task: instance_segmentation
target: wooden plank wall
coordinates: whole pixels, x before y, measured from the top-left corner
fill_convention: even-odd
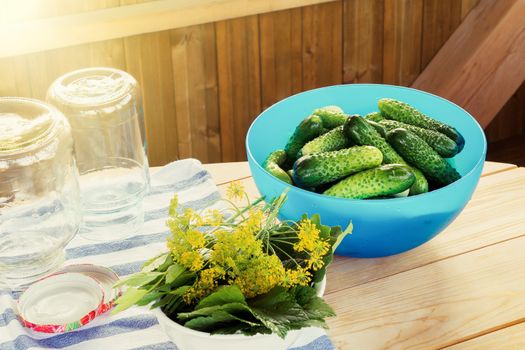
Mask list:
[[[0,59],[0,94],[44,98],[47,87],[56,77],[70,70],[90,66],[110,66],[127,70],[140,81],[143,91],[150,164],[161,165],[178,158],[195,157],[204,162],[245,160],[244,137],[249,124],[261,111],[282,98],[304,90],[333,84],[369,82],[410,85],[474,5],[476,0],[339,0],[323,4],[193,26],[9,58]],[[523,104],[525,93],[519,90],[487,130],[489,138],[503,138],[522,129],[506,127],[510,118],[523,129]],[[101,0],[86,2],[53,0],[40,16],[53,16],[137,3],[142,0]]]

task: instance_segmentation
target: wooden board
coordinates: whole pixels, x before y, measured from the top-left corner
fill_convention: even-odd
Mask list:
[[[258,20],[256,16],[242,18],[224,21],[216,23],[217,61],[219,92],[220,114],[222,157],[222,161],[231,161],[245,159],[245,150],[244,143],[246,132],[251,122],[261,112],[261,104],[259,58],[259,40]]]
[[[143,90],[148,92],[143,100],[149,161],[153,165],[161,165],[177,158],[178,152],[178,146],[176,141],[177,127],[175,116],[174,86],[172,80],[171,50],[170,33],[166,31],[157,33],[125,38],[125,46],[127,69],[139,82]]]
[[[513,240],[449,258],[402,273],[358,286],[327,294],[325,298],[334,308],[339,317],[329,320],[331,338],[338,348],[377,349],[400,348],[421,349],[440,348],[458,340],[469,338],[490,329],[513,321],[525,316],[525,269],[516,267],[525,265],[525,236]],[[329,270],[329,283],[333,270]]]
[[[507,102],[496,116],[485,129],[485,132],[489,146],[488,151],[491,152],[491,143],[504,140],[516,136],[525,134],[525,80],[521,86],[511,98]]]
[[[219,163],[205,164],[203,165],[206,170],[209,171],[216,185],[222,185],[226,183],[233,181],[231,180],[245,179],[250,177],[251,173],[247,162],[234,162],[230,163]]]
[[[341,1],[305,7],[302,8],[302,36],[303,58],[302,62],[303,70],[303,90],[307,90],[319,87],[337,84],[341,83],[342,79],[342,17],[343,11]]]
[[[212,23],[173,30],[171,34],[173,75],[178,132],[177,139],[180,158],[194,157],[204,162],[217,162],[221,160],[220,135],[218,108],[218,95],[216,63],[215,27]]]
[[[505,344],[505,349],[510,350],[520,350],[525,349],[525,323],[519,323],[487,334],[446,348],[449,350],[468,350],[472,349],[481,350],[486,350],[501,349],[503,345],[501,344]]]
[[[420,72],[421,68],[421,52],[423,0],[385,0],[384,16],[383,57],[383,82],[388,84],[403,85],[410,85],[416,78]]]
[[[262,13],[320,3],[334,0],[250,0],[249,4],[244,0],[159,0],[133,5],[107,8],[94,11],[76,13],[66,16],[54,17],[29,21],[20,21],[0,23],[0,58],[48,50],[87,43],[161,31]],[[75,1],[78,3],[90,3],[94,1],[84,2]],[[73,2],[67,0],[66,5]]]
[[[263,109],[283,98],[303,90],[333,84],[348,83],[383,82],[407,85],[420,70],[421,62],[426,62],[458,21],[447,14],[456,14],[460,2],[462,13],[474,5],[476,0],[452,0],[339,0],[308,7],[280,10],[292,2],[269,0],[262,14],[240,20],[231,35],[232,26],[218,34],[222,42],[217,41],[216,27],[222,25],[213,23],[171,30],[160,35],[162,42],[155,43],[155,34],[147,34],[86,44],[20,56],[0,59],[0,95],[43,98],[50,83],[60,75],[74,69],[92,66],[109,66],[128,70],[141,82],[147,113],[149,154],[152,165],[160,165],[178,158],[194,157],[206,162],[217,162],[223,160],[245,160],[244,134],[251,120]],[[120,5],[139,5],[150,0],[98,0],[87,3],[65,0],[51,0],[44,10],[38,0],[19,0],[16,6],[28,5],[26,13],[18,14],[32,20],[40,16],[71,15],[77,12],[85,16],[92,10],[103,10]],[[524,133],[525,127],[522,87],[509,101],[487,133],[489,140],[497,140]],[[475,27],[482,37],[498,21],[498,16],[483,18],[484,27]],[[252,6],[260,6],[262,1],[231,0],[246,7],[233,9],[237,11],[253,10]],[[513,0],[501,0],[494,4],[503,17]],[[184,0],[175,5],[196,8],[210,0],[199,0],[191,3]],[[137,18],[160,19],[146,11],[137,14]],[[469,52],[472,48],[467,41],[458,52]],[[293,0],[295,4],[305,6],[314,1]],[[456,68],[450,64],[442,64],[451,72]],[[219,0],[215,4],[222,6],[230,0]],[[170,22],[171,26],[179,26],[181,22]],[[0,57],[5,51],[5,45],[0,51]],[[219,86],[219,74],[223,82]],[[107,20],[101,17],[92,20]]]
[[[463,20],[474,7],[478,4],[479,0],[461,0],[461,19]]]
[[[437,94],[455,102],[469,111],[480,123],[483,127],[487,126],[504,104],[514,93],[525,79],[525,66],[521,64],[525,59],[525,2],[517,0],[504,0],[498,1],[482,0],[471,12],[446,44],[438,53],[432,62],[413,84],[414,87]],[[447,74],[443,74],[443,67],[447,67]]]
[[[344,60],[343,65],[344,75],[343,79],[344,83],[380,83],[383,79],[383,24],[384,4],[384,0],[344,0],[343,34]]]
[[[495,162],[485,162],[481,177],[486,176],[496,173],[516,168],[516,165],[512,164]]]
[[[421,64],[421,68],[424,69],[437,52],[458,26],[461,21],[461,1],[455,0],[425,0],[423,10],[423,23]]]
[[[302,91],[303,81],[302,42],[302,12],[300,8],[259,15],[261,68],[261,93],[262,109],[265,109],[280,100],[291,95]]]

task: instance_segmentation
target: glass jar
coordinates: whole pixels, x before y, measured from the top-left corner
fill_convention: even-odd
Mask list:
[[[46,99],[64,113],[71,125],[75,145],[76,157],[80,175],[79,179],[83,217],[82,235],[86,238],[96,240],[107,240],[120,239],[136,232],[143,224],[143,199],[149,188],[149,176],[144,127],[144,118],[140,90],[136,80],[126,72],[111,68],[88,68],[71,72],[60,77],[51,85]]]
[[[78,231],[81,218],[79,204],[78,173],[73,152],[73,142],[70,126],[65,117],[56,109],[40,101],[22,98],[5,97],[0,99],[0,280],[10,286],[17,286],[38,278],[61,265],[65,258],[64,248]]]

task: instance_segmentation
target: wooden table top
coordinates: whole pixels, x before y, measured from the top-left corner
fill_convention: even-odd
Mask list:
[[[328,272],[325,300],[335,309],[337,316],[329,320],[329,334],[337,349],[426,349],[445,348],[450,350],[471,349],[525,349],[525,169],[509,164],[487,162],[477,188],[471,200],[459,217],[443,232],[427,243],[406,253],[384,258],[370,259],[359,259],[336,257]],[[257,196],[257,191],[246,162],[205,165],[223,193],[230,181],[241,180],[250,195]]]

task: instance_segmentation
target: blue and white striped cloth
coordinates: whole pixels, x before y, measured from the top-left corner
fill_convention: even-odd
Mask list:
[[[199,209],[216,205],[220,195],[209,173],[204,169],[199,161],[192,159],[187,159],[168,164],[153,175],[151,179],[151,192],[144,202],[145,216],[144,227],[131,238],[108,242],[94,242],[78,236],[66,247],[67,264],[89,263],[110,267],[122,277],[140,270],[143,262],[166,249],[165,240],[169,232],[165,225],[168,204],[174,193],[178,193],[180,205]],[[65,349],[69,350],[84,349],[116,350],[123,349],[140,349],[144,350],[177,349],[176,345],[171,342],[158,324],[156,317],[146,308],[134,307],[116,315],[103,314],[87,325],[69,333],[57,334],[47,334],[34,332],[22,326],[17,317],[16,300],[19,293],[4,289],[0,291],[0,350],[53,349]],[[294,344],[293,350],[328,350],[334,348],[324,330],[313,328],[303,333],[302,337]]]

